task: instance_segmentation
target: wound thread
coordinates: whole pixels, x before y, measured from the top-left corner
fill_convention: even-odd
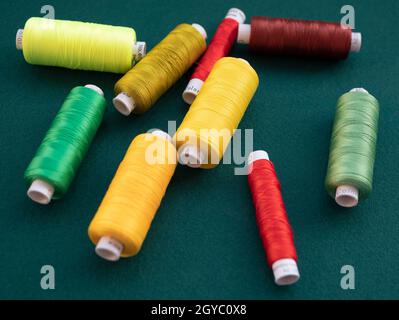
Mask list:
[[[173,144],[166,137],[148,133],[137,136],[132,142],[111,183],[101,204],[89,227],[88,233],[92,242],[97,245],[97,253],[107,260],[115,261],[119,259],[119,255],[123,257],[129,257],[138,253],[149,230],[152,221],[160,205],[176,167],[176,150]]]
[[[379,104],[376,98],[363,89],[355,89],[339,97],[336,109],[336,113],[332,133],[328,166],[325,184],[327,190],[330,196],[336,199],[337,203],[344,207],[354,207],[361,201],[369,197],[372,191],[373,177],[378,131],[379,109]]]
[[[255,70],[251,67],[247,61],[237,58],[226,57],[219,60],[215,65],[207,79],[200,93],[191,106],[175,135],[174,140],[178,149],[179,157],[180,162],[188,165],[192,167],[200,167],[206,169],[213,168],[218,165],[252,98],[259,84],[259,79]]]
[[[191,104],[200,91],[204,81],[206,80],[214,65],[220,58],[227,56],[236,40],[239,24],[245,22],[245,14],[240,10],[232,7],[228,12],[225,18],[218,27],[205,53],[202,57],[197,65],[195,70],[187,87],[183,94],[183,98],[186,103]]]
[[[29,64],[62,67],[75,69],[119,73],[124,73],[131,69],[137,57],[142,55],[142,52],[135,52],[136,38],[136,32],[131,28],[73,21],[59,20],[33,17],[27,20],[23,32],[18,32],[17,37],[17,44],[22,45],[23,53],[25,59]]]
[[[286,210],[281,191],[281,186],[276,173],[274,165],[268,158],[263,156],[248,164],[249,168],[248,181],[256,211],[256,219],[258,226],[260,235],[266,254],[268,263],[274,272],[276,284],[281,285],[287,285],[295,283],[299,278],[299,273],[296,264],[298,260],[294,242],[293,232],[287,216]],[[257,151],[250,155],[250,159],[255,154],[266,153],[262,151]]]
[[[352,30],[348,27],[344,27],[340,24],[320,21],[311,21],[295,19],[290,19],[263,17],[253,17],[251,21],[250,31],[249,46],[252,51],[276,55],[284,55],[333,59],[346,59],[351,51],[352,35]]]
[[[76,87],[72,89],[55,118],[34,157],[25,172],[24,178],[27,185],[31,186],[35,181],[39,180],[46,183],[45,188],[53,188],[53,192],[41,195],[40,184],[38,190],[33,190],[33,200],[46,205],[52,199],[58,199],[64,196],[73,180],[79,167],[85,156],[102,121],[106,106],[106,101],[100,93],[100,89],[89,84],[87,87]],[[98,91],[94,91],[93,87]]]
[[[155,47],[132,69],[115,84],[115,92],[117,96],[114,100],[115,107],[126,116],[132,112],[138,114],[145,112],[179,79],[202,54],[206,48],[206,42],[204,37],[193,25],[185,24],[181,24],[172,31]]]

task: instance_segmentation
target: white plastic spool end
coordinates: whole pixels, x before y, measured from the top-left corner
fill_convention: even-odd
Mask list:
[[[359,92],[369,94],[369,93],[366,89],[362,88],[353,88],[353,89],[349,91],[351,92]]]
[[[257,150],[259,151],[255,151],[249,154],[248,159],[248,165],[250,165],[254,163],[255,161],[260,160],[270,160],[269,156],[267,152],[262,150]]]
[[[27,192],[28,197],[32,200],[40,204],[46,205],[50,203],[53,196],[55,190],[53,186],[47,182],[46,182],[42,180],[38,179],[33,181],[30,187]]]
[[[186,103],[191,105],[192,104],[199,93],[204,83],[205,82],[199,79],[195,78],[193,79],[191,79],[188,84],[182,95],[183,99]]]
[[[299,280],[300,276],[297,264],[295,260],[291,259],[282,259],[273,263],[272,267],[276,284],[280,286],[284,286],[291,285],[295,283]]]
[[[360,52],[362,44],[362,34],[357,32],[352,32],[351,42],[351,46],[350,51],[353,52]]]
[[[24,29],[18,29],[16,35],[16,46],[17,50],[23,50],[23,37]]]
[[[188,144],[185,144],[179,148],[178,154],[179,158],[179,162],[184,165],[186,165],[192,168],[198,168],[205,163],[206,158],[204,152],[196,146]]]
[[[151,134],[156,135],[154,136],[162,137],[169,141],[169,142],[173,143],[172,137],[167,133],[159,129],[154,129],[156,130],[151,131]]]
[[[340,186],[336,189],[336,193],[335,198],[337,204],[343,207],[347,208],[351,208],[357,206],[359,201],[359,192],[357,188],[349,185],[342,185],[344,186]]]
[[[104,94],[103,90],[99,87],[95,85],[91,84],[87,84],[86,86],[85,84],[85,87],[90,89],[96,92],[102,96],[104,96]]]
[[[113,101],[114,107],[122,114],[126,116],[130,115],[135,108],[136,107],[134,99],[125,93],[123,92],[119,94],[113,99]]]
[[[202,26],[202,25],[195,23],[193,23],[192,26],[198,31],[199,31],[202,36],[205,40],[207,39],[207,35],[206,31]]]
[[[117,240],[112,238],[112,237],[107,236],[103,236],[98,242],[95,249],[96,254],[102,258],[106,260],[114,262],[119,260],[124,247],[122,243]]]
[[[248,65],[250,65],[250,63],[246,60],[242,58],[237,58],[240,60],[244,62]]]
[[[237,42],[237,43],[242,44],[249,44],[250,40],[251,32],[251,25],[249,24],[240,24],[238,29]]]
[[[140,61],[146,54],[147,52],[146,42],[137,41],[133,47],[133,51],[135,63],[136,62]]]
[[[230,8],[225,18],[228,18],[236,20],[239,24],[241,24],[245,22],[246,17],[245,13],[241,10],[237,8]]]

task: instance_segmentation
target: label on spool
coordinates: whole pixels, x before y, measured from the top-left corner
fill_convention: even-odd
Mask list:
[[[359,199],[359,192],[357,188],[349,185],[341,185],[343,186],[339,186],[336,190],[336,195],[335,199],[337,203],[338,204],[343,207],[350,208],[356,206],[357,206]]]
[[[275,262],[272,267],[275,278],[275,283],[278,285],[282,286],[287,285],[291,285],[295,283],[299,280],[300,276],[296,261],[292,259],[282,259]]]
[[[133,58],[133,62],[136,63],[142,59],[146,54],[146,42],[143,42],[137,41],[133,48],[133,54],[134,54]]]
[[[117,261],[119,260],[124,248],[123,244],[117,240],[109,236],[103,236],[98,242],[96,246],[95,253],[96,251],[97,255],[106,260],[111,261]]]
[[[22,50],[23,48],[23,37],[24,29],[20,29],[17,31],[16,38],[16,47],[18,50]]]
[[[196,97],[199,93],[204,83],[205,82],[199,79],[191,79],[183,93],[183,99],[186,103],[191,104],[192,104]]]
[[[352,32],[351,41],[351,47],[350,51],[353,52],[360,52],[362,44],[362,37],[361,33]]]

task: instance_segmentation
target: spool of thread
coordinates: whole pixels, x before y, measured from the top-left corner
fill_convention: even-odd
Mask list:
[[[226,57],[219,60],[215,65],[204,84],[201,91],[191,106],[182,123],[175,134],[174,140],[178,149],[179,162],[194,168],[203,168],[208,169],[213,168],[218,165],[253,96],[259,84],[259,79],[255,70],[251,67],[247,61],[237,58]]]
[[[293,232],[289,222],[281,192],[281,186],[279,181],[273,164],[269,159],[267,152],[263,151],[255,151],[249,155],[248,162],[249,169],[248,180],[256,212],[256,218],[260,234],[267,257],[268,263],[273,271],[276,284],[281,286],[294,284],[299,280],[300,276],[297,264],[297,255],[294,243]]]
[[[359,52],[361,48],[362,37],[360,33],[353,32],[349,27],[345,27],[338,23],[332,23],[320,21],[312,21],[293,19],[288,19],[264,17],[253,17],[250,24],[242,24],[239,26],[237,42],[243,44],[248,44],[251,50],[268,54],[313,57],[333,59],[346,59],[350,52]]]
[[[328,192],[332,198],[334,198],[338,205],[349,208],[357,206],[359,201],[368,198],[372,191],[373,176],[378,129],[379,111],[379,104],[376,98],[369,94],[368,91],[362,88],[355,88],[350,91],[339,98],[336,110],[336,114],[332,134],[328,167],[325,184]]]
[[[136,32],[131,28],[106,25],[73,21],[67,21],[33,17],[27,20],[24,29],[18,29],[16,36],[16,46],[18,50],[23,50],[23,54],[26,61],[31,64],[60,67],[75,69],[107,72],[120,73],[126,73],[138,61],[146,54],[146,42],[136,42]]]
[[[206,32],[203,27],[197,24],[180,24],[171,32],[154,48],[149,53],[140,63],[132,69],[116,83],[115,88],[116,96],[113,101],[115,108],[124,115],[129,115],[133,112],[138,114],[143,113],[149,109],[190,67],[202,54],[206,48]]]
[[[24,178],[29,188],[27,194],[33,201],[42,204],[46,204],[50,203],[51,199],[59,199],[66,193],[82,161],[85,156],[102,121],[106,106],[106,102],[103,96],[103,92],[99,87],[92,85],[87,85],[84,87],[75,87],[70,93],[63,104],[30,164],[25,172]]]
[[[101,257],[110,261],[116,261],[123,257],[129,257],[135,255],[139,252],[170,181],[176,168],[176,150],[171,141],[171,137],[163,131],[158,130],[151,133],[139,135],[134,139],[118,169],[114,178],[98,210],[89,227],[88,233],[91,240],[96,246],[96,253]],[[153,156],[157,157],[155,162]]]
[[[197,96],[214,65],[219,59],[228,55],[237,38],[238,26],[245,21],[245,14],[239,9],[235,8],[231,8],[228,12],[225,18],[218,27],[215,34],[210,43],[205,53],[199,62],[183,94],[183,99],[186,103],[191,104]]]

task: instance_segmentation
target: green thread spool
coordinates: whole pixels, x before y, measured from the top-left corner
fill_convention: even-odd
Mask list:
[[[337,106],[331,141],[329,160],[325,185],[328,192],[336,201],[341,207],[355,207],[360,200],[366,199],[370,195],[372,190],[373,174],[378,130],[379,108],[379,104],[376,98],[370,94],[364,89],[358,88],[350,91],[339,98]]]
[[[29,187],[27,194],[33,201],[42,204],[47,204],[53,199],[59,199],[66,193],[102,121],[106,106],[106,100],[104,99],[102,90],[94,85],[87,85],[84,87],[77,87],[73,88],[63,104],[30,164],[26,170],[24,177],[26,182]]]

